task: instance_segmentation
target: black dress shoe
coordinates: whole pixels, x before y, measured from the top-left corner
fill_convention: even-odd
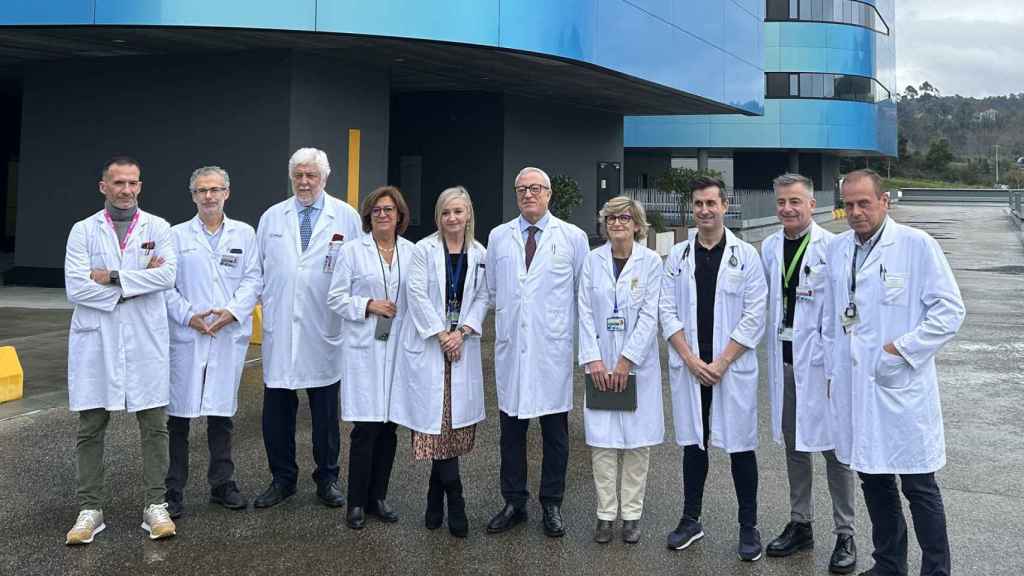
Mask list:
[[[390,507],[385,500],[377,500],[366,507],[366,512],[371,515],[375,516],[383,522],[388,523],[393,523],[399,521],[399,515],[392,509]]]
[[[831,556],[829,567],[830,572],[838,574],[846,574],[850,573],[855,569],[857,562],[857,554],[856,547],[853,535],[849,534],[839,534],[836,539],[835,547]],[[871,574],[870,570],[867,574]]]
[[[623,520],[622,531],[621,537],[624,543],[631,544],[635,544],[639,542],[641,537],[641,532],[639,526],[639,520]]]
[[[502,511],[495,515],[490,521],[487,526],[487,532],[493,534],[505,532],[516,525],[526,521],[528,517],[527,512],[525,508],[518,508],[511,504],[506,504]]]
[[[272,482],[270,486],[254,500],[254,508],[268,508],[277,505],[289,497],[295,494],[295,486],[284,487]]]
[[[786,526],[781,534],[776,538],[770,542],[766,550],[768,556],[775,557],[787,557],[799,551],[813,548],[814,543],[812,527],[810,523],[805,523],[791,521]]]
[[[555,504],[548,504],[543,506],[543,527],[545,535],[549,537],[561,537],[565,535],[565,531],[559,505]]]
[[[611,521],[598,519],[593,538],[594,542],[601,544],[606,544],[611,541],[613,534],[613,527],[614,523]]]
[[[349,528],[356,530],[362,530],[365,526],[365,515],[363,507],[355,507],[349,507],[347,511],[346,522]]]
[[[218,504],[228,509],[235,510],[242,510],[247,508],[248,502],[241,494],[236,485],[233,481],[217,487],[211,492],[210,503]]]
[[[323,504],[329,507],[342,507],[345,503],[345,497],[337,486],[337,482],[330,482],[332,483],[319,486],[317,490],[317,497]]]

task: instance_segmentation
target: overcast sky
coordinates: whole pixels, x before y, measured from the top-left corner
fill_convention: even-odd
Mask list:
[[[1017,0],[896,0],[897,80],[900,92],[909,84],[918,86],[926,79],[946,95],[956,94],[978,97],[1024,92],[1024,2]]]

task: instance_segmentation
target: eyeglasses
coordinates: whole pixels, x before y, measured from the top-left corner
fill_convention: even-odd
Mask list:
[[[534,184],[529,186],[518,186],[514,187],[516,194],[521,197],[525,196],[528,192],[535,196],[539,195],[542,191],[551,189],[547,186],[538,184]]]
[[[389,216],[395,211],[395,206],[379,206],[372,208],[371,213],[375,216],[380,216],[384,215]]]
[[[225,192],[228,189],[225,187],[211,187],[209,188],[197,188],[192,190],[194,194],[202,195],[206,195],[207,193],[218,194]]]
[[[605,216],[605,224],[612,224],[618,222],[625,225],[631,223],[633,219],[632,215],[628,213],[624,213],[620,214],[614,214]]]

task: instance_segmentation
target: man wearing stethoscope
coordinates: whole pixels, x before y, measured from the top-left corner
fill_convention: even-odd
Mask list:
[[[682,470],[684,497],[683,515],[676,529],[668,537],[668,548],[682,550],[704,536],[700,518],[708,461],[708,443],[725,449],[730,455],[732,474],[738,500],[739,544],[736,551],[743,561],[757,561],[763,553],[757,525],[757,400],[758,370],[755,348],[763,335],[767,288],[760,259],[755,249],[723,226],[728,205],[723,181],[713,178],[698,178],[692,186],[691,201],[697,229],[687,241],[675,245],[665,263],[660,304],[660,316],[664,337],[669,341],[669,368],[676,442],[683,447]]]
[[[889,201],[876,172],[861,169],[847,175],[842,185],[843,200],[851,230],[836,237],[828,249],[829,282],[822,336],[827,344],[825,361],[837,457],[859,473],[872,528],[874,566],[866,575],[907,575],[907,529],[895,476],[910,504],[916,537],[922,550],[921,575],[949,575],[950,557],[945,514],[935,472],[945,465],[944,433],[934,358],[939,349],[957,333],[966,313],[953,273],[939,244],[924,232],[898,223],[887,216]]]

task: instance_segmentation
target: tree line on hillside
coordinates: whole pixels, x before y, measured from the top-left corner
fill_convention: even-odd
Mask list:
[[[1013,187],[1024,187],[1024,160],[1019,161],[1024,155],[1024,93],[982,98],[970,98],[957,95],[943,96],[938,88],[927,82],[917,87],[909,85],[896,96],[898,109],[898,159],[886,160],[847,159],[842,166],[843,170],[869,165],[895,177],[941,180],[969,185],[991,186],[996,183],[996,158],[998,153],[999,184],[1008,184]]]

